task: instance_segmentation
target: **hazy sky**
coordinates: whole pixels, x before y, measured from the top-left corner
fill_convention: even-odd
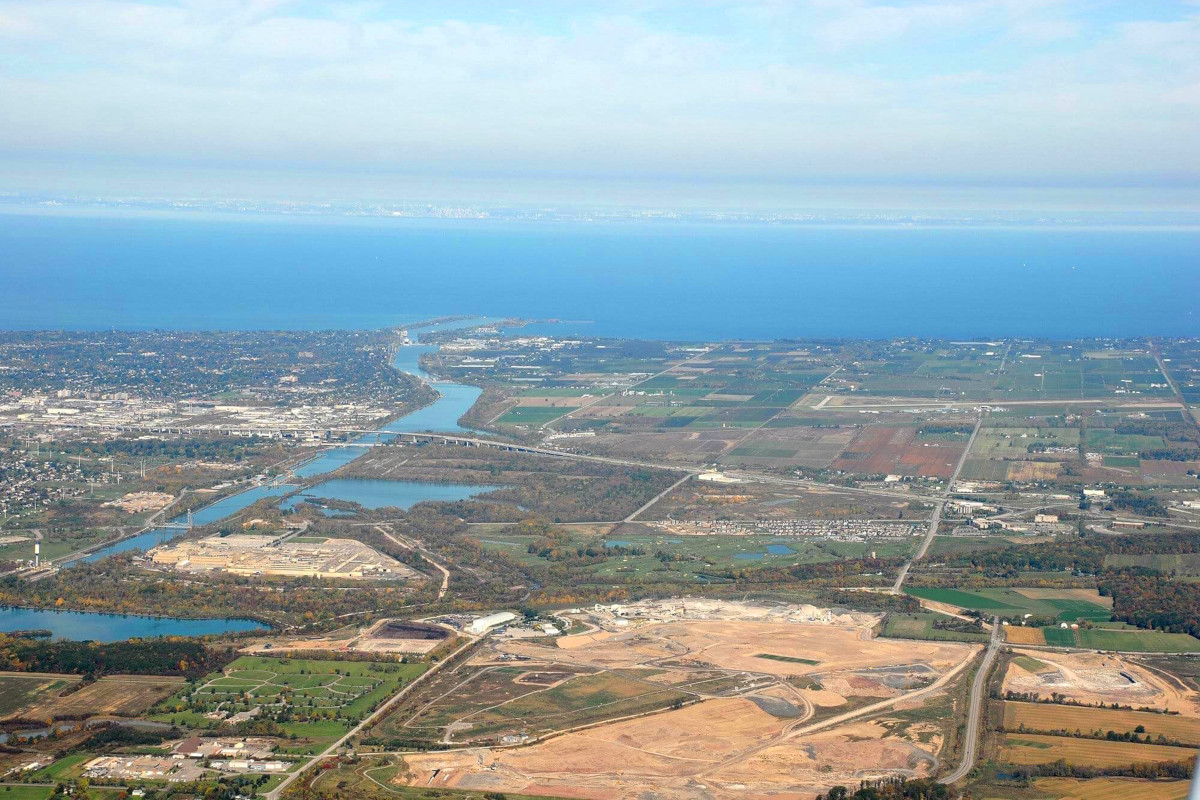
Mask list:
[[[1200,184],[1200,2],[1055,2],[1051,0],[945,0],[879,3],[854,0],[731,2],[425,0],[404,2],[4,0],[0,3],[0,189],[60,188],[125,173],[186,190],[186,175],[224,175],[239,192],[254,184],[269,194],[274,170],[305,174],[336,188],[341,176],[376,172],[459,180],[591,180],[833,183],[1189,187]]]

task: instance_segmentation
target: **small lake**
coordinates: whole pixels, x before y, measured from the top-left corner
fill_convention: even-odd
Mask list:
[[[468,499],[503,487],[486,485],[452,484],[378,479],[348,479],[338,478],[323,482],[285,500],[282,507],[291,508],[307,499],[339,500],[356,503],[366,508],[396,507],[406,509],[422,501],[444,501],[451,502]]]
[[[260,630],[265,630],[265,626],[256,620],[211,618],[191,619],[119,614],[10,607],[0,607],[0,631],[7,632],[18,630],[50,630],[54,639],[81,640],[89,639],[99,642],[112,642],[138,637],[143,638],[163,636],[198,636]]]
[[[766,547],[766,553],[740,553],[735,555],[735,559],[748,560],[761,560],[767,555],[786,555],[795,554],[794,550],[786,545],[780,544],[771,544]]]

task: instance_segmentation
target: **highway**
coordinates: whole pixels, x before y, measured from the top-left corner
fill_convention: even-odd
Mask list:
[[[983,713],[984,694],[986,689],[986,679],[999,647],[1001,626],[998,618],[993,618],[991,639],[974,678],[970,692],[962,759],[960,764],[954,771],[939,779],[942,784],[953,784],[965,778],[973,768],[976,758],[979,736]]]

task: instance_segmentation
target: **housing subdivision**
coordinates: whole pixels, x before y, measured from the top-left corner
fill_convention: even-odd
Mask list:
[[[856,541],[873,538],[887,538],[913,536],[919,532],[917,526],[911,522],[882,520],[809,519],[764,519],[738,521],[734,520],[661,521],[648,524],[675,535],[773,535],[783,537],[810,537],[849,541]]]

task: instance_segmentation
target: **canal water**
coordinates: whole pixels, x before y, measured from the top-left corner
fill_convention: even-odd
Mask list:
[[[92,612],[64,611],[11,607],[0,607],[0,632],[39,630],[51,630],[54,639],[89,640],[100,642],[120,641],[136,637],[179,636],[198,636],[260,630],[266,629],[262,623],[249,619],[226,619],[214,618],[196,619],[174,618]]]
[[[414,344],[399,348],[393,363],[396,368],[427,382],[440,395],[433,403],[386,424],[382,430],[398,433],[431,431],[453,433],[467,432],[457,422],[469,410],[481,393],[480,388],[446,381],[438,381],[419,367],[420,355],[436,350],[435,346]],[[339,479],[325,482],[309,490],[308,496],[359,502],[367,507],[393,506],[407,508],[423,500],[461,500],[498,488],[492,486],[452,485],[403,481],[351,481]],[[367,434],[348,444],[325,451],[293,471],[300,478],[316,477],[336,470],[367,452],[367,445],[394,438],[385,433]],[[283,496],[295,490],[295,485],[258,486],[222,499],[193,513],[194,523],[209,524],[232,515],[266,497]],[[66,564],[96,561],[111,555],[136,550],[146,550],[186,532],[184,528],[156,528],[103,548]],[[443,323],[423,328],[423,332],[442,331],[487,324],[487,319],[476,318]],[[171,520],[177,524],[186,523],[186,514]]]

